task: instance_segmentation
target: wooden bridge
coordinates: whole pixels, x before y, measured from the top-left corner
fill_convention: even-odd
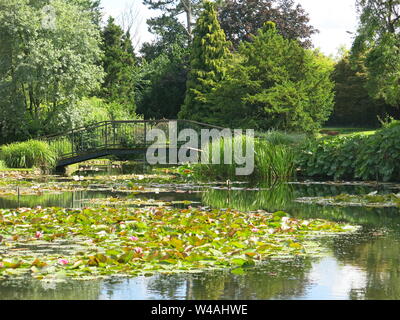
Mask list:
[[[170,140],[170,129],[169,124],[174,123],[178,132],[184,129],[194,129],[200,137],[201,129],[216,129],[220,130],[224,128],[189,120],[166,120],[140,120],[118,121],[104,121],[88,126],[79,128],[63,133],[43,138],[56,150],[58,157],[57,168],[59,169],[72,164],[111,155],[145,154],[154,141],[147,141],[146,137],[149,130],[156,129],[161,129],[165,134],[168,143]],[[179,142],[176,147],[178,148],[186,142]]]

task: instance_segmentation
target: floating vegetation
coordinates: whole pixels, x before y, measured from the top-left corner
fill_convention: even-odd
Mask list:
[[[348,206],[371,207],[400,207],[400,194],[385,194],[379,195],[378,192],[373,192],[367,195],[356,195],[342,194],[337,196],[327,197],[309,197],[299,198],[295,200],[296,202],[312,204],[316,204],[328,206]]]
[[[232,268],[234,273],[241,274],[248,268],[271,258],[314,254],[321,249],[316,241],[317,237],[355,231],[355,227],[318,219],[305,221],[291,218],[284,212],[268,213],[262,211],[247,213],[231,210],[208,210],[200,208],[179,209],[162,207],[142,208],[103,208],[78,210],[57,208],[0,210],[0,279],[24,277],[30,275],[36,279],[57,280],[66,278],[89,279],[113,276],[136,276],[140,274],[148,275],[155,273],[197,272],[209,269]]]
[[[130,198],[109,197],[105,198],[94,198],[87,201],[91,204],[109,206],[111,205],[116,206],[164,206],[185,205],[191,205],[195,203],[199,204],[199,202],[195,202],[187,200],[179,201],[167,201],[151,199]]]

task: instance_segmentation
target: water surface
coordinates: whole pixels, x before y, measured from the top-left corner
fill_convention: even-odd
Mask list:
[[[242,210],[265,210],[272,211],[283,210],[295,217],[306,219],[311,218],[321,218],[334,221],[346,222],[363,226],[358,233],[324,239],[321,244],[325,252],[323,256],[314,258],[297,258],[281,261],[268,261],[262,266],[250,270],[244,275],[233,275],[228,270],[189,274],[161,275],[123,279],[88,281],[71,281],[60,283],[52,283],[29,279],[17,281],[9,280],[0,282],[0,299],[233,299],[319,299],[400,299],[400,216],[398,208],[325,207],[316,205],[295,203],[293,200],[299,197],[308,197],[337,195],[341,193],[364,194],[376,190],[380,192],[398,192],[394,186],[379,186],[311,184],[287,184],[270,187],[263,186],[253,187],[242,185],[235,185],[228,189],[225,185],[213,186],[176,188],[163,192],[140,194],[136,197],[169,201],[189,200],[199,202],[204,206],[220,208],[230,207]],[[0,208],[47,206],[55,206],[79,208],[90,205],[89,199],[113,196],[126,197],[126,194],[107,191],[80,191],[36,196],[6,197],[0,199]]]

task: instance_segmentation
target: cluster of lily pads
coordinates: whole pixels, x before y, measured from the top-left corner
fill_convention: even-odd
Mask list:
[[[312,204],[326,205],[333,206],[349,206],[372,207],[400,207],[400,194],[378,194],[378,192],[374,192],[364,195],[358,195],[342,194],[337,196],[325,197],[308,197],[300,198],[296,199],[296,202]]]
[[[354,227],[321,220],[304,221],[291,218],[284,212],[268,213],[263,211],[248,213],[231,210],[215,210],[200,208],[177,209],[168,207],[124,208],[111,208],[110,207],[78,209],[48,208],[0,210],[0,278],[31,275],[37,279],[61,279],[65,278],[84,279],[113,276],[136,276],[140,274],[187,272],[197,272],[205,269],[232,268],[234,273],[243,273],[246,267],[251,267],[269,258],[298,255],[305,255],[318,252],[315,237],[353,231]]]
[[[117,206],[115,205],[122,206],[156,206],[160,207],[164,206],[185,205],[191,205],[195,203],[194,201],[185,200],[181,201],[167,201],[151,199],[143,198],[144,199],[136,198],[131,198],[109,197],[104,198],[94,198],[87,201],[91,204],[95,205],[110,206],[110,205]]]

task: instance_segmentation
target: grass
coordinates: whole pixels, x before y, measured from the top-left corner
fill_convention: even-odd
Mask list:
[[[270,131],[259,133],[257,134],[257,138],[262,141],[266,141],[272,144],[273,145],[296,145],[301,143],[302,142],[306,139],[307,139],[307,134],[303,133],[291,133],[275,130],[268,130]]]
[[[340,136],[360,135],[372,135],[376,133],[377,129],[367,128],[361,128],[341,127],[325,127],[320,131],[325,131],[338,132]],[[317,136],[320,137],[324,136],[326,135],[321,133]]]
[[[0,171],[7,170],[8,170],[8,169],[3,160],[0,160]]]
[[[29,140],[24,142],[13,143],[2,147],[2,153],[1,155],[5,165],[9,168],[16,168],[23,169],[36,167],[41,168],[49,168],[55,165],[56,159],[56,153],[52,150],[48,144],[42,141],[33,140]]]

